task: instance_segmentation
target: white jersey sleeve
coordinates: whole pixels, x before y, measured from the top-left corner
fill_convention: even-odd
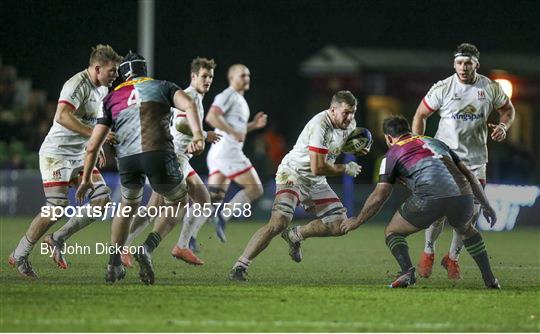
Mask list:
[[[170,128],[171,136],[172,134],[176,154],[187,154],[190,159],[192,156],[186,153],[187,147],[193,139],[187,118],[186,112],[173,107],[171,108],[172,114],[172,126]],[[203,95],[198,93],[195,89],[190,86],[183,91],[192,98],[197,107],[197,112],[199,116],[201,129],[203,128],[202,121],[204,117],[204,110],[202,102]],[[181,132],[177,129],[183,130]]]
[[[83,124],[93,128],[96,123],[97,117],[103,114],[101,107],[103,99],[108,94],[108,88],[103,86],[94,86],[89,75],[87,69],[78,73],[71,78],[63,85],[58,102],[59,104],[64,103],[71,106],[74,109],[73,116]],[[40,155],[51,157],[55,157],[69,159],[80,159],[84,157],[84,151],[88,138],[68,129],[57,122],[55,120],[40,149]]]
[[[75,85],[73,83],[71,79],[64,84],[59,97],[58,103],[63,103],[67,104],[76,110],[83,104],[87,101],[90,95],[90,90],[87,84],[85,84],[82,80]]]
[[[440,81],[433,85],[426,95],[422,101],[425,106],[432,112],[439,110],[443,106],[444,102],[444,94],[448,84],[444,81]]]
[[[322,118],[320,123],[313,127],[308,130],[308,149],[311,151],[323,154],[327,154],[329,150],[328,149],[329,142],[332,136],[333,129],[331,123],[326,122],[326,118]]]
[[[504,107],[509,103],[509,99],[508,97],[504,92],[501,86],[498,82],[492,80],[486,93],[491,94],[490,98],[493,104],[494,109],[500,109]]]
[[[214,100],[212,104],[213,107],[217,107],[224,114],[228,113],[231,110],[234,103],[234,96],[231,91],[225,90],[225,91],[217,95]]]

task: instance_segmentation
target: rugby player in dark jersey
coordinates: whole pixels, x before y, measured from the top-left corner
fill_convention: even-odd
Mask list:
[[[492,273],[487,253],[482,237],[472,224],[474,197],[482,204],[484,216],[493,227],[496,221],[496,216],[478,180],[447,145],[437,139],[412,134],[408,121],[399,115],[384,119],[383,130],[389,148],[381,165],[379,183],[367,200],[359,215],[348,219],[340,225],[343,233],[356,229],[377,213],[391,193],[393,184],[398,181],[406,184],[413,194],[401,205],[385,229],[386,243],[401,268],[400,276],[388,286],[393,288],[404,287],[414,284],[416,280],[415,269],[410,259],[406,237],[411,234],[428,227],[434,221],[445,216],[450,224],[460,235],[467,250],[479,267],[486,287],[499,289],[500,285]]]
[[[142,246],[144,250],[133,255],[140,265],[140,278],[146,284],[154,284],[154,273],[151,258],[152,251],[158,246],[162,237],[182,219],[183,213],[182,207],[186,197],[186,185],[175,152],[169,125],[171,106],[186,111],[188,122],[193,134],[193,140],[188,147],[188,153],[199,154],[204,148],[204,140],[200,120],[194,101],[173,83],[154,79],[147,77],[146,63],[143,57],[130,52],[119,67],[119,73],[124,81],[104,98],[102,109],[98,115],[98,120],[88,144],[82,181],[76,193],[77,198],[80,202],[93,187],[90,177],[92,169],[96,162],[98,152],[111,128],[115,131],[117,142],[115,148],[121,182],[121,207],[131,207],[130,214],[116,214],[113,219],[111,237],[111,245],[115,247],[124,245],[129,232],[130,223],[138,208],[143,195],[143,188],[147,176],[153,190],[165,198],[165,208],[169,207],[173,210],[165,210],[157,217],[154,229]],[[125,270],[121,263],[120,254],[126,250],[122,249],[111,253],[106,278],[107,282],[113,283],[125,276]]]

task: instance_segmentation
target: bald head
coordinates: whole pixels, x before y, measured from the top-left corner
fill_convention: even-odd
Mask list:
[[[245,65],[241,64],[235,64],[230,66],[228,72],[228,78],[230,86],[237,91],[241,93],[249,89],[250,81],[250,71]]]

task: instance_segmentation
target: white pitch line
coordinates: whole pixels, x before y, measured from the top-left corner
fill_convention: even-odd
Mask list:
[[[517,270],[540,270],[540,267],[534,266],[492,266],[492,268],[497,269]],[[473,269],[471,268],[477,269],[478,267],[474,265],[464,265],[460,267],[469,269]]]
[[[192,326],[196,327],[201,326],[242,327],[304,327],[327,328],[369,328],[395,330],[413,329],[426,330],[458,329],[455,323],[443,322],[445,323],[437,323],[421,322],[409,324],[410,325],[375,322],[335,321],[308,321],[304,320],[292,321],[283,320],[273,321],[239,320],[192,320],[164,319],[156,322],[137,319],[97,319],[94,321],[88,321],[85,319],[37,319],[33,321],[14,319],[0,319],[0,323],[4,325],[18,325],[22,324],[45,325],[82,325],[96,323],[114,325],[125,325],[136,324],[140,325],[162,323],[165,325]],[[485,324],[475,324],[475,330],[490,330],[494,331],[501,330],[500,325],[483,323]],[[540,330],[540,325],[525,326],[526,328]]]

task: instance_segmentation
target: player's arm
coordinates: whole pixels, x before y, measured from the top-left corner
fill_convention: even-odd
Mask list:
[[[247,131],[248,133],[255,130],[260,129],[265,127],[267,123],[267,119],[268,115],[263,112],[258,112],[254,117],[253,121],[249,122],[247,125]]]
[[[469,182],[471,186],[474,195],[481,205],[482,206],[484,215],[492,227],[496,221],[496,215],[494,210],[491,206],[489,202],[482,186],[479,181],[469,169],[460,161],[456,163],[459,169],[465,176]]]
[[[58,123],[66,128],[79,134],[87,138],[91,136],[92,132],[92,127],[88,126],[84,124],[74,116],[75,110],[72,105],[63,102],[59,102],[56,111],[54,120]]]
[[[223,111],[219,106],[212,105],[206,117],[205,121],[210,125],[215,128],[219,129],[225,132],[233,137],[240,142],[244,142],[246,134],[234,130],[230,124],[225,120]]]
[[[310,162],[310,166],[312,173],[316,176],[339,176],[345,174],[350,176],[355,177],[359,174],[361,170],[361,166],[354,162],[350,162],[346,164],[331,164],[327,162],[327,153],[323,153],[325,149],[319,149],[311,147],[309,149]]]
[[[88,143],[86,149],[86,153],[84,162],[82,179],[76,193],[76,197],[79,202],[82,202],[86,194],[89,189],[93,188],[91,179],[92,171],[96,164],[98,157],[98,155],[109,133],[110,129],[108,125],[101,124],[97,124],[94,128],[92,132]]]
[[[366,222],[379,212],[382,207],[388,198],[391,194],[392,190],[392,184],[383,182],[379,182],[366,201],[360,213],[357,217],[353,217],[341,223],[341,231],[344,233],[355,229]]]
[[[487,125],[494,130],[491,132],[491,138],[496,141],[501,141],[506,138],[506,134],[508,130],[511,126],[514,121],[515,117],[515,109],[510,99],[509,98],[507,103],[502,107],[496,110],[499,114],[499,124],[493,124],[491,123]]]
[[[204,137],[201,125],[202,121],[199,116],[197,112],[197,108],[194,100],[182,90],[177,90],[173,96],[173,100],[175,108],[185,111],[189,126],[193,135],[193,141],[188,148],[189,153],[197,154],[201,153],[204,149]]]
[[[433,110],[429,109],[426,105],[426,103],[423,99],[418,106],[414,116],[413,119],[412,128],[412,132],[416,134],[423,135],[425,134],[426,122],[427,118],[433,113]]]

